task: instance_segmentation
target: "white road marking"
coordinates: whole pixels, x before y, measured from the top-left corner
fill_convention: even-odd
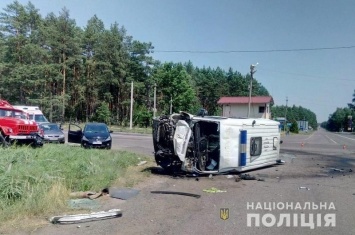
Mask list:
[[[313,136],[314,135],[314,131],[310,136],[305,139],[306,140],[307,140]]]
[[[355,139],[347,137],[337,134],[334,134],[340,137],[342,137],[350,140],[355,141]]]
[[[326,135],[324,136],[326,137],[333,142],[333,143],[338,144],[338,143]]]

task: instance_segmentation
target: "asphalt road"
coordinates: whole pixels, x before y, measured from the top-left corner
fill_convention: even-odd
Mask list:
[[[136,186],[141,191],[136,197],[126,201],[120,201],[116,199],[110,199],[103,205],[102,209],[121,208],[124,215],[120,218],[69,225],[49,225],[33,232],[32,234],[160,234],[355,234],[355,183],[354,179],[355,161],[355,137],[344,133],[331,133],[321,130],[308,134],[282,136],[281,154],[284,164],[248,172],[251,175],[264,179],[264,181],[249,180],[235,181],[235,176],[230,178],[224,175],[218,176],[197,178],[193,177],[164,175],[157,171],[142,184]],[[150,135],[137,135],[113,134],[114,148],[137,152],[152,156],[153,147]],[[190,197],[175,195],[151,194],[152,190],[182,191],[202,195],[198,199]],[[225,220],[220,218],[220,208],[229,208],[229,218]],[[251,214],[258,215],[260,223],[258,227],[254,220],[248,225],[248,218]],[[202,191],[212,187],[227,191],[219,193],[207,193]],[[327,220],[323,217],[331,215],[332,220]]]

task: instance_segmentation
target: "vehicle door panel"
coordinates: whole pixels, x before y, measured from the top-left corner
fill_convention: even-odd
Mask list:
[[[81,143],[82,135],[83,135],[82,128],[79,126],[75,124],[69,124],[68,137],[68,142],[71,143],[76,143],[80,144]]]

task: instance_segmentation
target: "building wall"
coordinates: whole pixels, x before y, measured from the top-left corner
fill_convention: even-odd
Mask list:
[[[222,115],[226,117],[247,117],[248,115],[248,104],[233,104],[229,105],[223,105],[223,113]],[[270,119],[271,116],[270,111],[270,105],[268,104],[252,104],[250,110],[250,117],[253,118],[263,118]],[[265,107],[264,113],[259,113],[259,107]]]
[[[308,122],[309,121],[297,121],[299,131],[300,130],[308,130],[309,129]]]

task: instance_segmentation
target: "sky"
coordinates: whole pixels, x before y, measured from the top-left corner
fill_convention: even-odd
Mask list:
[[[52,12],[57,15],[65,7],[69,10],[71,18],[75,20],[78,26],[84,28],[88,20],[95,15],[104,22],[106,29],[116,22],[127,30],[127,34],[142,42],[152,42],[154,49],[153,58],[162,62],[192,62],[194,66],[215,68],[219,67],[227,71],[230,67],[244,75],[250,73],[250,65],[258,63],[254,77],[268,90],[276,105],[301,106],[310,110],[316,114],[318,122],[327,121],[329,116],[339,108],[347,107],[347,103],[351,103],[355,88],[354,66],[355,60],[355,1],[351,0],[226,0],[85,0],[33,0],[31,1],[43,17]],[[15,1],[1,0],[0,5],[1,12],[9,4]],[[21,4],[26,5],[28,0],[18,0]]]

